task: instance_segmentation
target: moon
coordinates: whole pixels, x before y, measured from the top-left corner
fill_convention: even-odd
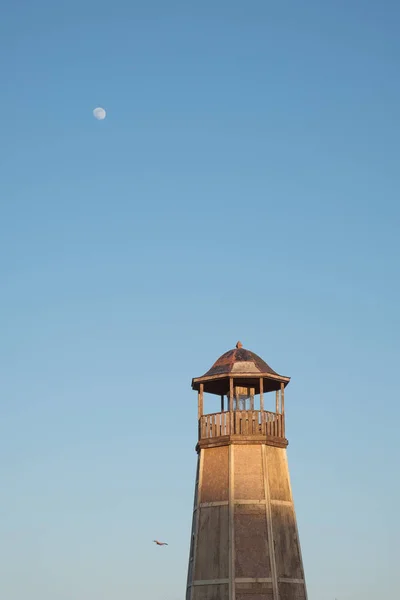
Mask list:
[[[93,110],[93,116],[98,120],[104,120],[106,116],[106,112],[104,108],[100,107],[98,107]]]

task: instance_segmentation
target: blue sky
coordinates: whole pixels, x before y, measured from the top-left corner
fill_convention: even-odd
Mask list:
[[[9,600],[95,600],[140,598],[174,600],[184,599],[196,456],[196,398],[190,387],[191,377],[203,374],[219,356],[239,340],[292,380],[286,394],[288,453],[310,600],[372,600],[396,595],[400,491],[398,425],[399,303],[399,195],[400,7],[395,1],[298,1],[130,2],[129,1],[4,2],[0,27],[1,113],[0,176],[0,308],[2,319],[0,346],[0,597]],[[108,111],[105,121],[95,121],[91,111],[100,104]],[[156,537],[168,539],[168,548],[154,548],[151,541]]]

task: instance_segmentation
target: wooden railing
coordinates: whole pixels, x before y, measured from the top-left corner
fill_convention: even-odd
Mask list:
[[[202,415],[199,422],[199,439],[214,438],[230,435],[259,436],[265,436],[281,438],[285,438],[284,425],[284,419],[283,415],[267,411],[249,410],[240,411],[236,410],[231,412],[224,412]]]

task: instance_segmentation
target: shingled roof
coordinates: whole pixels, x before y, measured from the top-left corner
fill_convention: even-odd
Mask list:
[[[256,354],[242,347],[238,343],[237,347],[223,354],[203,376],[206,377],[219,374],[242,373],[254,374],[254,373],[278,375],[267,363]]]
[[[241,385],[245,386],[247,385],[259,389],[259,381],[260,377],[267,380],[264,386],[264,391],[271,391],[279,388],[282,381],[286,386],[290,379],[280,375],[276,372],[262,359],[256,354],[248,350],[243,348],[241,342],[238,342],[235,348],[224,353],[203,376],[193,379],[192,384],[192,389],[199,389],[199,384],[203,382],[205,391],[218,394],[225,394],[229,388],[229,377],[233,377],[241,380]]]

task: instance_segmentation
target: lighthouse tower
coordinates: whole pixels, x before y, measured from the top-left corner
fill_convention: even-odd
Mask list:
[[[257,354],[245,349],[239,341],[235,348],[222,355],[204,376],[192,379],[192,388],[198,392],[198,442],[196,447],[198,458],[188,573],[186,600],[308,600],[286,453],[288,442],[285,436],[285,389],[291,378],[277,374]],[[204,394],[219,396],[216,412],[204,414]],[[266,410],[268,400],[271,396],[274,411]]]

